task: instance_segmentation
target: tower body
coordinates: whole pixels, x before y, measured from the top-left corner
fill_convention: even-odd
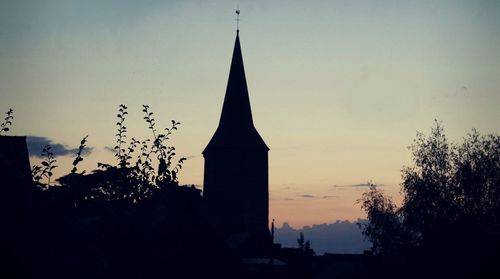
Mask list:
[[[264,239],[269,237],[268,222],[268,153],[269,149],[253,125],[252,116],[239,38],[237,33],[233,54],[228,82],[223,106],[220,121],[216,131],[203,153],[205,161],[204,170],[204,197],[209,213],[209,218],[216,229],[226,237],[238,236],[244,243],[243,239]]]

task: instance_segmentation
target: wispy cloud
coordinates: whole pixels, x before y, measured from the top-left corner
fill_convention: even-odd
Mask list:
[[[314,199],[325,199],[334,198],[338,196],[332,195],[320,195],[304,194],[299,194],[298,197]]]
[[[347,185],[350,187],[369,187],[373,185],[374,184],[368,183],[359,183],[361,184],[357,184]],[[375,186],[379,186],[381,185],[377,185]]]
[[[66,145],[54,142],[53,140],[46,137],[32,136],[27,136],[27,145],[30,156],[35,157],[41,158],[41,153],[45,145],[51,145],[51,151],[56,157],[61,156],[74,155],[78,152],[78,148],[71,148]],[[87,155],[92,152],[93,148],[89,147],[85,147],[81,155]]]
[[[284,183],[280,185],[284,188],[283,189],[289,190],[293,188],[295,188],[296,184],[294,183]]]
[[[300,195],[299,196],[299,197],[308,198],[316,198],[318,197],[310,194],[302,194]]]
[[[381,184],[376,184],[368,182],[366,183],[351,184],[341,185],[334,185],[331,187],[336,188],[357,188],[368,187],[372,186],[372,185],[376,187],[381,187],[385,185]]]

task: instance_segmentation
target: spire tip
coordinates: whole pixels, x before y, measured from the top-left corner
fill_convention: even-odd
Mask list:
[[[237,8],[235,12],[237,16],[237,20],[236,18],[237,24],[237,33],[239,33],[239,23],[240,19],[239,17],[241,12],[239,8]]]

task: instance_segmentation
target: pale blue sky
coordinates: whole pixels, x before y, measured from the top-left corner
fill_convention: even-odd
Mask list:
[[[216,128],[225,91],[235,33],[235,9],[238,4],[241,10],[241,40],[255,124],[270,148],[271,217],[297,225],[347,218],[353,220],[361,215],[354,202],[361,192],[358,187],[333,187],[359,184],[370,180],[383,185],[388,193],[398,194],[401,166],[409,163],[408,146],[418,131],[429,132],[435,118],[442,121],[451,139],[458,140],[474,127],[483,133],[498,133],[500,129],[500,1],[148,1],[86,0],[0,1],[0,111],[15,108],[14,134],[40,136],[74,147],[84,135],[89,134],[89,144],[95,148],[85,163],[88,168],[95,167],[96,162],[113,160],[104,147],[114,145],[115,111],[120,102],[129,106],[130,114],[127,121],[130,135],[143,139],[147,134],[141,111],[141,104],[149,104],[158,117],[157,122],[166,126],[173,118],[183,123],[174,141],[181,155],[190,156],[180,182],[202,184],[203,160],[200,154]],[[60,172],[69,171],[69,158],[61,158]]]

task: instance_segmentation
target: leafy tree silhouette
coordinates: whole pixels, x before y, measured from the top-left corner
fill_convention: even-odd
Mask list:
[[[372,240],[374,252],[391,260],[399,259],[415,265],[426,266],[428,269],[414,268],[418,271],[431,270],[434,275],[439,276],[446,274],[458,277],[482,277],[492,278],[499,275],[492,262],[500,246],[500,136],[491,134],[483,136],[473,129],[463,140],[461,144],[449,143],[446,137],[441,123],[435,120],[435,125],[428,137],[421,133],[417,133],[417,137],[409,148],[412,152],[414,165],[403,167],[402,175],[401,191],[404,197],[402,206],[398,209],[390,199],[373,186],[360,200],[369,220],[363,231],[366,236]]]
[[[414,245],[413,234],[404,227],[402,220],[401,212],[390,197],[386,196],[375,184],[369,182],[370,186],[369,191],[363,193],[362,197],[357,203],[361,203],[361,207],[367,214],[368,223],[358,225],[362,227],[364,235],[371,240],[373,253],[387,259],[400,261],[405,248]]]

